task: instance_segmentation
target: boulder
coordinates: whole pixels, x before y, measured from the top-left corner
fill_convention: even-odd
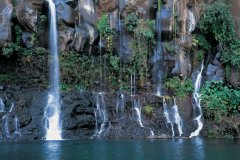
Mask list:
[[[60,51],[64,51],[67,50],[68,45],[73,39],[74,33],[75,31],[76,30],[70,27],[64,27],[66,28],[62,29],[58,32],[58,40],[59,44],[58,42],[59,46],[58,47]]]
[[[173,74],[177,74],[181,76],[183,80],[184,79],[185,79],[190,76],[192,68],[191,61],[189,54],[187,54],[183,47],[179,47],[178,50],[178,55],[176,57],[175,62],[175,66],[172,71]]]
[[[0,47],[4,46],[5,43],[9,41],[11,41],[11,18],[13,10],[13,7],[10,0],[1,0],[0,5]]]
[[[81,15],[82,16],[84,21],[89,24],[93,26],[95,26],[96,22],[96,11],[95,6],[93,0],[78,0],[78,11]]]
[[[99,8],[101,12],[102,13],[107,12],[111,12],[117,8],[118,8],[118,3],[122,3],[126,1],[121,2],[120,0],[120,2],[116,0],[105,0],[103,1],[99,1]]]
[[[73,42],[71,44],[71,48],[76,51],[78,52],[83,51],[84,46],[87,41],[89,36],[87,31],[85,27],[83,26],[76,28],[75,31],[73,39]]]
[[[210,63],[207,67],[206,73],[207,77],[207,80],[212,81],[223,81],[224,79],[225,74],[223,66],[221,64],[220,60],[221,56],[220,51],[219,54],[218,52],[212,61],[212,63]]]
[[[58,15],[58,19],[62,19],[65,23],[70,24],[74,24],[75,22],[76,13],[75,12],[73,8],[72,8],[68,5],[64,3],[59,3],[56,8],[56,11]]]
[[[130,44],[133,39],[133,37],[124,30],[122,28],[121,34],[122,35],[117,37],[119,37],[116,41],[116,49],[118,53],[119,54],[121,59],[124,63],[128,63],[128,62],[132,61],[133,57],[132,53],[132,49],[130,48]]]
[[[231,83],[235,88],[239,88],[240,86],[240,69],[236,67],[231,67],[230,84]]]
[[[44,0],[19,0],[16,6],[16,12],[17,18],[19,22],[28,32],[37,31],[38,13],[39,11],[37,10],[41,9],[44,2]]]

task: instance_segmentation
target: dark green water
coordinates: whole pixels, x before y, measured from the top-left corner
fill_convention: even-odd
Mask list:
[[[95,140],[83,141],[57,141],[45,142],[47,141],[28,143],[0,143],[0,159],[3,160],[196,160],[240,160],[240,142],[232,140],[205,140],[197,138],[199,139],[181,140],[183,139],[163,140],[143,140],[121,141],[99,141]]]

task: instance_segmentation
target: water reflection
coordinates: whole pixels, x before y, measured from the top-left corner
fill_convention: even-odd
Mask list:
[[[205,153],[204,142],[202,138],[197,137],[197,138],[191,140],[191,143],[192,141],[194,147],[193,148],[193,154],[195,157],[196,158],[199,160],[204,160],[205,158]]]
[[[17,160],[15,159],[32,160],[94,160],[170,160],[190,160],[194,159],[201,160],[209,159],[225,160],[229,159],[234,160],[239,160],[239,142],[235,142],[230,140],[226,141],[220,140],[209,140],[197,138],[191,139],[183,139],[161,140],[146,140],[112,141],[108,140],[102,141],[98,141],[94,140],[90,141],[49,141],[29,143],[0,143],[0,159]]]
[[[46,156],[44,156],[44,160],[60,160],[62,155],[61,150],[62,145],[61,147],[62,142],[60,141],[48,141],[44,143],[44,148],[43,152],[45,153],[42,153]]]

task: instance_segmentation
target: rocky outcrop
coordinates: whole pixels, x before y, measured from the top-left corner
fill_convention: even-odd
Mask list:
[[[239,68],[235,67],[231,67],[230,79],[230,83],[236,88],[240,88],[240,72]]]
[[[207,74],[207,80],[212,81],[222,81],[224,80],[225,72],[224,74],[224,69],[220,61],[221,54],[219,53],[217,53],[214,59],[207,67],[206,76]]]
[[[162,99],[148,94],[149,93],[142,93],[133,98],[126,94],[125,97],[125,105],[124,112],[120,117],[116,111],[116,94],[111,94],[105,93],[103,99],[105,100],[106,112],[108,115],[108,123],[112,125],[105,125],[106,129],[100,134],[96,134],[96,125],[101,126],[102,121],[96,121],[96,111],[97,107],[94,98],[94,94],[87,92],[80,92],[76,90],[62,94],[61,118],[62,122],[62,131],[64,139],[84,139],[97,138],[101,137],[103,139],[118,139],[145,138],[149,137],[151,129],[155,134],[156,136],[166,134],[169,138],[171,134],[171,127],[165,124],[166,122],[163,112]],[[2,137],[3,140],[16,140],[16,136],[13,136],[15,131],[15,122],[14,118],[17,116],[19,120],[19,124],[21,136],[17,140],[27,141],[44,139],[45,134],[44,119],[44,109],[47,104],[48,91],[33,89],[22,89],[20,88],[16,90],[16,87],[6,86],[5,91],[0,91],[0,95],[6,107],[5,112],[0,112],[0,125]],[[185,135],[189,135],[191,130],[190,112],[182,113],[186,108],[185,102],[179,102],[178,100],[180,113],[184,121],[189,123],[183,129]],[[139,98],[142,106],[142,112],[141,116],[143,127],[139,124],[136,110],[133,109],[132,102],[135,98]],[[154,112],[151,114],[145,114],[144,108],[150,105],[154,106]],[[8,123],[1,119],[8,114]],[[177,126],[173,125],[177,135]],[[9,137],[6,136],[6,129],[9,133]],[[171,107],[170,100],[169,102],[169,107]],[[15,107],[11,107],[13,103]],[[5,128],[7,124],[9,128]]]
[[[4,46],[5,43],[10,41],[11,39],[11,18],[13,10],[13,7],[10,0],[2,0],[0,3],[0,47]]]
[[[17,3],[16,8],[16,12],[17,18],[20,24],[29,32],[35,31],[36,33],[37,29],[38,15],[39,11],[37,10],[41,9],[44,2],[44,0],[19,0]]]

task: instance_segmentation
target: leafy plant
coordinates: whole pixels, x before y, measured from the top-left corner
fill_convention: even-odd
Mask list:
[[[138,25],[134,30],[135,37],[137,37],[141,39],[146,41],[150,41],[154,42],[154,29],[155,21],[153,20],[148,20],[150,19],[145,20],[141,19],[140,21],[139,19],[139,23]]]
[[[9,58],[10,57],[15,54],[19,56],[21,60],[21,58],[27,59],[25,58],[28,57],[32,55],[33,51],[31,49],[27,49],[23,47],[22,47],[21,43],[22,33],[23,32],[20,26],[16,25],[14,28],[15,36],[15,41],[13,42],[8,43],[3,47],[2,51],[2,55],[3,55]]]
[[[221,121],[221,117],[223,116],[227,116],[233,114],[237,114],[240,104],[240,90],[233,89],[233,87],[224,85],[223,82],[207,82],[203,88],[202,89],[202,96],[201,96],[205,113],[206,118],[211,118],[218,122]]]
[[[105,14],[101,16],[97,24],[97,29],[99,30],[101,37],[101,38],[106,39],[107,43],[107,49],[109,52],[113,52],[114,44],[114,37],[115,33],[113,29],[110,26],[110,24],[108,20],[108,16]]]
[[[155,108],[153,105],[148,105],[144,106],[143,110],[146,115],[150,117],[153,116]]]
[[[229,63],[235,66],[236,66],[240,67],[240,40],[237,38],[236,33],[234,26],[234,22],[230,11],[230,5],[220,0],[218,0],[209,5],[207,5],[205,9],[204,13],[199,23],[199,27],[202,32],[207,35],[213,35],[213,38],[218,42],[222,56],[221,58],[224,63]]]
[[[185,80],[182,80],[178,77],[174,77],[172,78],[168,78],[165,83],[164,85],[166,89],[167,89],[175,96],[179,97],[183,97],[192,93],[194,89],[191,79],[189,78]]]
[[[137,16],[135,15],[137,14],[131,13],[127,15],[124,19],[124,25],[128,32],[133,33],[134,29],[138,26],[139,22],[139,20]]]
[[[14,78],[14,76],[10,74],[0,74],[0,81],[1,83],[8,82],[12,81]]]

